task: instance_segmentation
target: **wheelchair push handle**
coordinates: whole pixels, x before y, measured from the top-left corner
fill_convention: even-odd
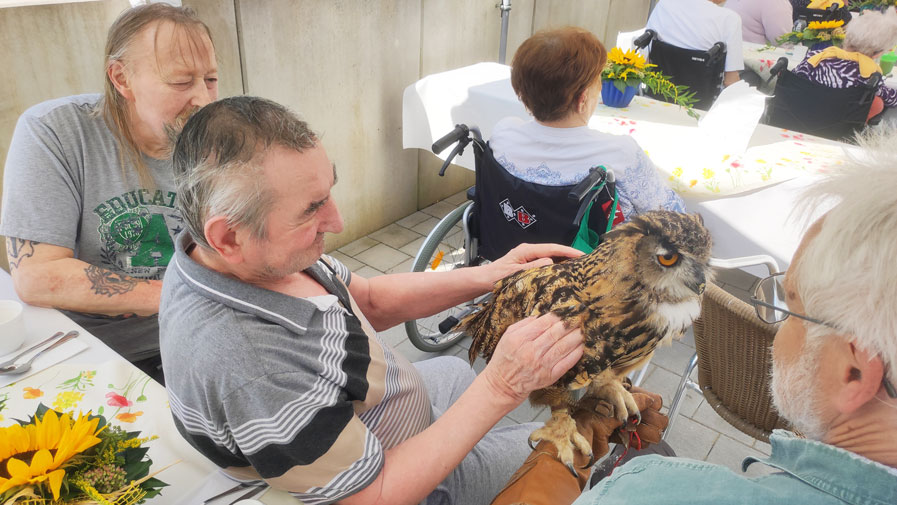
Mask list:
[[[633,44],[637,49],[641,49],[647,46],[656,36],[656,31],[648,29],[640,36],[633,40]]]
[[[463,124],[456,124],[453,130],[433,143],[432,148],[433,153],[438,154],[445,150],[448,146],[461,140],[468,136],[469,132],[469,128]]]
[[[589,175],[574,187],[568,194],[568,198],[572,200],[579,201],[595,186],[603,185],[606,181],[607,177],[607,171],[601,166],[598,166],[590,168]]]
[[[770,70],[770,76],[778,76],[782,71],[787,70],[788,65],[789,61],[786,57],[780,57]]]

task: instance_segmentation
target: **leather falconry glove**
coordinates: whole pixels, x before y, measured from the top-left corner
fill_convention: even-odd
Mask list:
[[[557,459],[557,450],[553,443],[540,441],[532,452],[493,501],[491,505],[569,505],[580,495],[590,475],[590,459],[577,451],[574,456],[578,476],[574,477],[566,466]],[[610,442],[629,444],[630,432],[637,433],[643,447],[650,443],[658,443],[669,419],[658,411],[662,405],[662,397],[638,388],[632,388],[632,394],[641,414],[641,424],[621,428],[621,422],[608,415],[613,413],[606,404],[584,405],[573,413],[579,433],[592,443],[593,458],[597,460],[607,454]]]

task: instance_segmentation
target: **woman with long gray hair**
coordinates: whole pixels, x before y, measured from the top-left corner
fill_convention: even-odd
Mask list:
[[[217,98],[217,66],[209,29],[190,9],[157,3],[126,10],[109,29],[105,53],[105,93],[64,97],[32,106],[21,115],[13,135],[5,167],[0,234],[5,235],[10,271],[17,294],[25,303],[60,309],[119,353],[161,381],[157,317],[163,273],[174,251],[173,238],[184,225],[175,203],[176,192],[170,156],[170,137],[193,111]]]

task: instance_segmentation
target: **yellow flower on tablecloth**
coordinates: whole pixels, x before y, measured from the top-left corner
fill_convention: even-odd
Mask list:
[[[683,173],[683,171],[682,167],[677,167],[672,171],[672,175],[676,177],[681,177]]]
[[[131,414],[131,412],[121,413],[115,416],[119,421],[126,423],[132,423],[136,421],[138,416],[142,416],[144,411],[139,411]]]
[[[714,177],[715,173],[712,169],[708,168],[704,168],[702,172],[704,179],[710,179]]]
[[[693,187],[699,182],[695,179],[694,179],[690,181],[689,186],[689,187]]]
[[[37,388],[25,387],[23,390],[23,398],[27,400],[28,399],[35,399],[40,397],[44,395],[43,391]]]
[[[69,391],[64,391],[57,394],[56,398],[53,403],[53,408],[58,411],[67,411],[72,409],[78,405],[76,404],[83,399],[84,393]]]
[[[69,415],[65,414],[60,417],[53,411],[47,411],[41,419],[35,418],[34,423],[23,426],[18,424],[5,428],[0,428],[0,468],[6,468],[8,476],[0,475],[0,494],[18,486],[31,484],[42,485],[47,482],[55,500],[59,498],[60,487],[66,471],[62,467],[74,456],[99,443],[100,439],[96,436],[103,428],[97,428],[99,418],[91,420],[84,414],[73,421]]]

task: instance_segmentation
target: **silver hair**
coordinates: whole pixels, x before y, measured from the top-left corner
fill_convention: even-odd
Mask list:
[[[884,126],[857,136],[858,149],[850,153],[843,168],[811,188],[804,197],[801,208],[806,210],[835,201],[839,202],[825,216],[819,233],[806,244],[800,257],[792,266],[798,293],[807,315],[832,323],[862,349],[881,357],[885,365],[890,365],[892,382],[897,371],[897,264],[894,257],[897,250],[897,153],[893,146],[897,133],[896,126]],[[832,334],[833,330],[810,323],[806,338],[819,338]]]
[[[307,124],[286,108],[269,100],[248,96],[237,96],[220,100],[204,107],[189,119],[178,137],[173,154],[173,162],[177,191],[177,201],[188,230],[197,244],[210,249],[204,233],[206,219],[215,216],[224,216],[231,227],[244,226],[257,239],[267,239],[266,222],[274,197],[264,178],[262,164],[265,156],[273,146],[280,146],[300,152],[316,147],[317,137]]]
[[[897,45],[897,15],[894,8],[890,7],[884,12],[871,10],[863,11],[861,15],[853,18],[845,27],[846,32],[843,46],[845,50],[859,52],[865,55],[872,57],[879,53],[887,51]]]

